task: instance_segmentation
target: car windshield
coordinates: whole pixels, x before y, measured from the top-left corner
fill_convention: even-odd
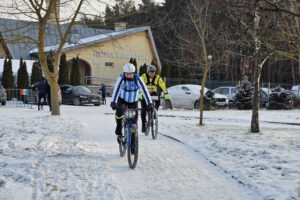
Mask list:
[[[187,92],[190,91],[188,88],[183,86],[182,89],[183,90]]]
[[[77,86],[73,88],[75,89],[74,90],[79,93],[84,94],[88,94],[92,93],[91,90],[88,89],[88,88],[81,86]]]

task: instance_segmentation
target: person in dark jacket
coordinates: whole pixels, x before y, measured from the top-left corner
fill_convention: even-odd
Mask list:
[[[51,107],[51,89],[50,84],[46,81],[45,89],[45,93],[47,98],[47,101],[49,106],[50,112],[52,110]]]
[[[39,82],[38,87],[38,110],[43,109],[44,102],[46,101],[46,83],[47,83],[45,79],[43,77],[42,80]]]
[[[101,86],[100,91],[101,89],[102,97],[102,101],[105,106],[106,104],[106,85],[102,83]]]

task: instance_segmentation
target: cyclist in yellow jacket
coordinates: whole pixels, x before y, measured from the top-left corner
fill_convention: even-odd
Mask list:
[[[169,95],[164,82],[162,78],[158,75],[156,73],[156,67],[152,65],[149,65],[147,68],[147,73],[143,74],[141,77],[141,78],[146,85],[147,88],[151,96],[158,96],[158,100],[156,102],[155,109],[158,110],[158,108],[160,105],[160,100],[158,92],[158,86],[161,88],[164,94],[164,98],[167,100],[169,99]],[[142,132],[145,132],[146,130],[146,111],[147,105],[145,100],[142,96],[141,104],[142,108],[143,108],[141,112],[142,126]]]

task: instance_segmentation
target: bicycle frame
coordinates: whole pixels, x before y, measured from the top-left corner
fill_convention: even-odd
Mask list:
[[[138,136],[136,120],[137,115],[137,109],[136,108],[132,109],[125,108],[125,114],[123,123],[124,133],[124,138],[123,143],[120,143],[119,145],[121,157],[123,157],[127,148],[127,154],[129,167],[133,170],[136,166],[138,157]]]
[[[127,109],[126,107],[125,111],[125,115],[124,120],[125,120],[124,125],[124,127],[128,127],[126,129],[126,133],[123,134],[125,135],[127,140],[126,143],[128,148],[131,147],[131,136],[130,132],[132,124],[137,124],[134,121],[136,116],[135,115],[137,115],[136,111],[138,110],[136,109]],[[134,113],[134,117],[132,113],[134,112]]]
[[[154,139],[158,138],[157,137],[158,128],[156,127],[158,126],[157,123],[157,114],[156,112],[155,105],[158,100],[159,97],[157,96],[151,96],[153,103],[154,108],[155,110],[151,111],[147,111],[147,119],[148,117],[146,124],[146,130],[145,134],[148,135],[151,128],[152,138]],[[155,129],[155,130],[153,129],[154,127]],[[153,118],[155,117],[156,119]],[[154,121],[155,119],[156,121]]]

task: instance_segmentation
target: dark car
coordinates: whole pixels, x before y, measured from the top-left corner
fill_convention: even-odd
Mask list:
[[[30,89],[28,95],[26,95],[25,102],[26,103],[30,103],[37,104],[38,102],[38,92],[39,94],[38,90],[39,82],[37,82],[33,84],[30,87]],[[61,92],[60,88],[58,86],[58,93],[59,103],[61,104],[62,101]],[[47,102],[44,102],[44,104],[47,104]]]
[[[6,105],[7,97],[6,91],[4,87],[3,87],[1,83],[0,84],[0,101],[1,105]]]
[[[90,104],[94,104],[95,106],[99,106],[101,103],[101,96],[97,94],[93,94],[91,91],[91,90],[84,86],[76,86],[66,85],[62,85],[61,87],[60,85],[62,96],[62,103],[65,104],[73,104],[78,106],[79,105]]]

